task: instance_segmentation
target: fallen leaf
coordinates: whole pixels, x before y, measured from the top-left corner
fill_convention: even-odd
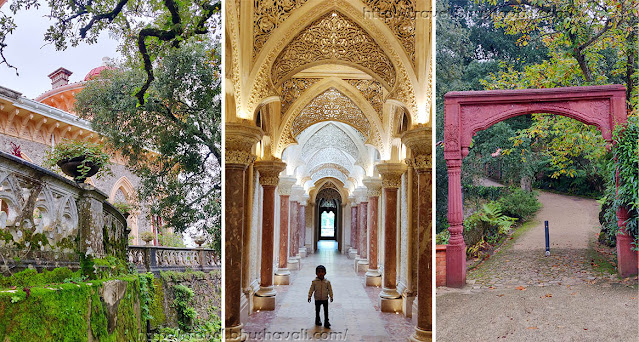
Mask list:
[[[539,329],[539,328],[535,326],[533,327],[529,327],[526,329]]]
[[[522,286],[518,286],[520,287],[517,287],[514,289],[522,291],[526,290],[526,288]]]
[[[505,295],[503,294],[500,294],[496,296],[500,297],[503,297]]]
[[[576,292],[572,293],[569,295],[576,295],[578,293]]]
[[[548,293],[544,295],[546,296],[544,297],[552,297],[552,294]]]
[[[488,286],[488,289],[492,289],[491,290],[496,288],[494,286],[490,286],[489,288]]]

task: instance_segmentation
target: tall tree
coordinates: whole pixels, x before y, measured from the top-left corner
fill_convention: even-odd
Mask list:
[[[92,81],[77,95],[76,109],[83,116],[91,120],[94,128],[101,134],[107,137],[111,146],[126,158],[128,165],[141,179],[139,198],[150,208],[152,214],[162,216],[166,225],[181,233],[189,228],[208,232],[219,250],[220,237],[221,147],[221,123],[219,55],[211,42],[192,39],[183,43],[181,48],[171,48],[159,55],[155,71],[155,79],[147,91],[145,104],[139,105],[135,97],[131,96],[131,90],[145,81],[145,74],[133,64],[125,63],[102,73],[99,78]]]
[[[54,44],[56,49],[63,50],[70,46],[77,46],[80,42],[95,43],[102,31],[107,30],[120,40],[123,53],[128,57],[140,61],[138,66],[146,74],[144,82],[132,90],[140,105],[144,104],[146,92],[155,78],[154,67],[155,59],[170,47],[177,48],[191,37],[213,34],[221,6],[218,0],[187,1],[183,0],[159,0],[155,1],[131,0],[13,0],[9,10],[14,14],[21,10],[40,7],[45,2],[51,10],[49,17],[55,21],[48,29],[44,37],[45,42]],[[0,11],[0,64],[5,64],[15,69],[5,57],[4,52],[8,47],[6,43],[7,35],[11,34],[16,27],[14,19]]]

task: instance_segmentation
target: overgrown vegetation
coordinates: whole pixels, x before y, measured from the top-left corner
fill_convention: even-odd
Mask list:
[[[601,240],[613,243],[616,232],[616,210],[622,204],[630,209],[630,218],[627,223],[629,232],[637,237],[637,162],[637,136],[633,137],[638,109],[637,82],[639,78],[638,41],[639,9],[628,0],[612,0],[603,5],[595,1],[567,2],[552,0],[517,2],[501,0],[449,0],[438,2],[438,13],[447,13],[437,19],[437,128],[438,140],[436,173],[438,185],[436,215],[437,233],[447,229],[448,182],[443,151],[444,93],[455,90],[546,88],[591,85],[622,84],[626,86],[627,110],[630,120],[627,131],[617,128],[615,140],[624,140],[620,132],[628,132],[625,142],[614,144],[612,154],[606,154],[606,145],[597,129],[564,116],[541,113],[516,117],[494,125],[476,134],[462,169],[462,182],[465,196],[472,192],[473,183],[479,177],[492,177],[507,185],[519,187],[527,191],[534,187],[575,195],[599,198],[604,195],[601,215],[602,231]],[[503,212],[510,216],[526,220],[536,209],[535,202],[521,193],[512,193],[498,200]],[[616,197],[614,177],[615,167],[613,153],[620,169],[620,196]],[[465,203],[477,207],[465,197]]]

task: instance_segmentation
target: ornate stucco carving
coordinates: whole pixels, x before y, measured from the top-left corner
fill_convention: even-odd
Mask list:
[[[253,59],[257,56],[273,31],[289,17],[292,11],[302,6],[308,0],[282,1],[272,1],[254,0],[253,15],[253,37],[254,41],[253,50]]]
[[[356,143],[352,140],[350,136],[339,127],[331,123],[321,128],[316,132],[305,142],[301,152],[301,157],[312,155],[316,150],[329,147],[339,148],[351,155],[354,158],[358,158],[359,152]],[[364,138],[359,144],[363,143]]]
[[[226,123],[225,142],[225,162],[228,164],[240,164],[247,165],[254,161],[256,157],[252,152],[253,146],[263,137],[263,131],[259,128],[246,123],[242,124],[236,123]]]
[[[327,169],[322,169],[311,175],[311,179],[312,179],[314,183],[323,178],[330,177],[340,180],[342,183],[346,183],[347,179],[346,175],[338,170],[337,169],[329,168],[325,168]]]
[[[329,162],[341,165],[347,168],[352,167],[352,164],[345,154],[341,150],[337,148],[329,147],[330,148],[325,148],[318,151],[307,161],[307,167],[310,169],[316,168],[315,167],[324,163]]]
[[[382,163],[375,165],[382,178],[382,188],[399,188],[401,185],[401,177],[408,167],[403,163]]]
[[[359,131],[366,137],[370,136],[371,130],[371,124],[362,111],[352,100],[335,88],[329,88],[311,101],[292,122],[291,129],[293,136],[296,136],[306,128],[316,123],[324,121],[338,121],[346,123],[352,126]]]
[[[383,114],[383,104],[384,100],[383,87],[381,82],[375,80],[355,79],[348,79],[347,82],[357,88],[368,101],[378,114],[381,121]]]
[[[396,15],[385,17],[383,19],[387,25],[401,44],[412,63],[415,64],[415,40],[416,22],[415,17],[410,15],[415,9],[415,1],[411,0],[362,0],[371,10],[375,10],[379,12],[389,12]]]
[[[423,170],[427,171],[432,169],[432,127],[420,126],[405,132],[401,135],[402,142],[411,149],[412,157],[407,159],[407,163],[409,162],[412,167],[419,171]]]
[[[320,79],[316,78],[292,78],[287,80],[282,84],[281,95],[282,103],[281,112],[282,118],[292,103],[301,96],[302,93],[309,87],[316,83]]]
[[[278,159],[279,160],[263,160],[255,162],[255,168],[259,173],[259,184],[263,186],[271,186],[276,187],[279,183],[279,175],[286,167],[286,163],[285,163]]]
[[[316,201],[323,199],[327,201],[340,200],[341,200],[341,195],[339,191],[334,188],[323,187],[318,193],[317,198],[316,196]],[[331,184],[333,183],[328,182]]]
[[[354,22],[338,12],[332,11],[314,21],[296,36],[280,53],[273,64],[271,74],[274,85],[303,66],[322,61],[326,62],[337,61],[351,63],[370,70],[383,80],[391,87],[395,84],[396,74],[395,67],[384,51],[368,33]]]
[[[348,169],[341,165],[333,163],[324,163],[318,165],[308,172],[311,174],[311,175],[323,169],[325,169],[330,168],[335,169],[345,174],[346,175],[350,174],[350,171]]]

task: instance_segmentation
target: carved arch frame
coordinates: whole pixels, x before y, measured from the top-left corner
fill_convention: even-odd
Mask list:
[[[315,98],[330,88],[334,88],[350,99],[362,112],[371,125],[371,129],[370,134],[365,143],[374,147],[383,155],[385,150],[385,143],[388,139],[385,135],[382,122],[377,112],[356,87],[341,79],[336,77],[330,77],[317,82],[303,92],[301,96],[294,102],[284,114],[273,143],[273,155],[279,158],[286,147],[297,143],[291,133],[291,127],[294,120],[306,106],[310,104]],[[343,123],[349,124],[348,120],[344,120]]]
[[[274,30],[258,54],[247,80],[247,84],[251,85],[248,96],[248,109],[251,113],[261,102],[263,98],[274,95],[275,89],[270,76],[271,68],[277,57],[296,36],[317,19],[332,11],[336,11],[353,21],[370,35],[385,53],[396,68],[396,79],[394,88],[389,90],[393,94],[398,93],[399,88],[408,86],[418,90],[418,80],[409,57],[404,50],[400,42],[382,20],[368,20],[362,16],[361,7],[357,7],[354,3],[344,0],[329,0],[325,1],[309,2],[292,12],[288,19]],[[415,95],[413,91],[412,99],[395,99],[406,103],[412,117],[416,115]],[[363,67],[353,66],[363,71]],[[370,75],[377,79],[379,75]]]
[[[596,126],[609,143],[612,139],[612,132],[616,125],[623,125],[627,122],[625,87],[621,85],[574,87],[544,89],[502,90],[450,92],[445,95],[445,118],[444,129],[445,141],[444,156],[446,160],[448,176],[448,216],[450,236],[446,254],[446,279],[448,287],[462,287],[466,282],[466,247],[463,237],[463,208],[461,186],[461,167],[463,158],[468,154],[472,138],[476,132],[483,130],[499,122],[517,116],[535,113],[548,113],[566,116],[587,124]],[[625,269],[637,272],[637,253],[630,250],[630,237],[617,235],[618,265],[621,274]],[[624,221],[618,212],[618,222]]]

